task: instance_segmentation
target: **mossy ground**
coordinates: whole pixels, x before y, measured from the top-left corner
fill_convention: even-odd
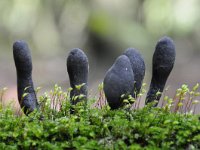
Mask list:
[[[109,107],[102,102],[102,93],[100,92],[101,98],[96,102],[95,106],[91,104],[96,100],[91,100],[87,107],[83,102],[73,107],[69,101],[69,91],[63,92],[60,87],[56,86],[49,94],[42,95],[39,99],[40,103],[40,110],[33,112],[28,116],[15,114],[11,106],[0,106],[0,148],[3,149],[121,149],[192,149],[200,149],[200,116],[194,114],[178,102],[177,105],[171,105],[173,100],[168,97],[164,98],[166,102],[161,108],[157,107],[152,107],[153,103],[147,105],[141,109],[130,109],[129,101],[134,101],[133,99],[125,100],[126,104],[124,108],[116,110],[110,110]],[[188,105],[186,97],[188,92],[194,91],[191,94],[198,96],[197,89],[188,90],[186,86],[181,86],[181,90],[177,90],[176,99],[180,96],[182,97],[180,101]],[[70,114],[70,110],[74,110],[74,114]],[[181,96],[185,92],[185,99]],[[101,104],[100,108],[95,108]],[[174,106],[173,109],[169,106]]]

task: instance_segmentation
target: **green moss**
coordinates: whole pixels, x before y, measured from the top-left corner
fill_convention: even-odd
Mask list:
[[[10,107],[0,107],[0,147],[3,149],[80,149],[148,149],[200,149],[200,126],[199,115],[194,115],[190,113],[184,113],[172,112],[165,108],[153,108],[151,103],[148,105],[141,109],[133,110],[127,109],[111,110],[106,105],[100,109],[85,105],[80,103],[76,106],[74,106],[75,113],[70,115],[71,104],[70,106],[68,92],[63,92],[61,88],[56,85],[50,94],[45,94],[39,98],[41,106],[40,111],[36,111],[30,114],[28,117],[24,115],[16,115]],[[54,102],[54,106],[50,105]]]

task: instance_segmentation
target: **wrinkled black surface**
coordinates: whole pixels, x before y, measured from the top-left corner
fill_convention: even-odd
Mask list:
[[[104,89],[105,95],[107,99],[108,103],[111,108],[112,109],[116,109],[123,105],[123,99],[127,97],[122,98],[121,96],[124,94],[127,95],[132,95],[133,97],[134,85],[134,75],[132,70],[131,63],[128,57],[124,55],[122,55],[118,57],[112,67],[108,70],[106,74],[103,82],[104,84]]]
[[[32,63],[31,54],[27,44],[25,41],[16,41],[13,45],[13,52],[16,69],[17,75],[17,84],[18,96],[18,100],[20,104],[21,108],[24,108],[24,113],[27,114],[31,112],[36,108],[38,107],[38,104],[36,96],[32,79]],[[28,93],[28,95],[23,98],[22,97],[24,93]],[[26,87],[26,91],[25,89]]]
[[[175,57],[176,55],[174,42],[168,37],[162,37],[158,42],[155,49],[154,56],[153,54],[152,78],[149,90],[147,95],[146,102],[147,103],[157,100],[157,101],[160,99],[161,95],[156,96],[156,94],[158,91],[163,92],[164,87],[166,83],[168,77],[170,73],[173,68],[175,60]]]
[[[131,63],[132,69],[134,74],[135,84],[134,93],[134,97],[137,97],[138,93],[139,94],[142,84],[145,74],[145,64],[143,59],[141,55],[137,50],[132,48],[128,48],[123,54],[127,56],[129,59]]]
[[[81,101],[85,99],[86,101],[88,89],[88,76],[89,68],[88,59],[84,52],[80,49],[77,48],[72,50],[71,51],[68,56],[67,61],[67,69],[70,81],[70,84],[72,88],[72,90],[70,93],[71,102],[72,104],[76,104],[76,103]],[[75,96],[80,96],[78,95],[82,94],[85,96],[82,98],[80,98],[74,101],[75,100],[73,100]],[[82,85],[80,84],[84,84],[79,91],[78,88],[77,90],[76,85]]]

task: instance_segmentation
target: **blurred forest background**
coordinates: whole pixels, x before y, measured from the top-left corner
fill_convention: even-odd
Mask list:
[[[66,90],[69,86],[69,81],[66,66],[66,59],[69,51],[73,48],[81,48],[88,55],[90,64],[89,84],[90,94],[97,97],[97,93],[98,86],[102,81],[106,72],[116,58],[128,47],[133,47],[139,50],[143,56],[146,64],[146,74],[144,82],[149,85],[151,77],[152,57],[156,43],[161,37],[166,35],[171,37],[175,41],[177,56],[174,68],[167,82],[167,86],[170,86],[168,93],[169,96],[173,97],[176,89],[185,83],[191,87],[200,81],[200,1],[198,0],[104,0],[61,0],[57,1],[53,0],[0,0],[0,88],[7,87],[8,91],[6,97],[9,98],[16,98],[16,72],[13,59],[12,48],[13,42],[19,39],[27,41],[32,52],[33,66],[33,78],[35,87],[41,86],[45,92],[52,88],[55,83],[59,84]]]

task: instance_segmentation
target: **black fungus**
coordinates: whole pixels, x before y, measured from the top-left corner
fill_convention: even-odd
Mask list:
[[[76,48],[76,49],[71,50],[68,56],[67,61],[67,69],[70,81],[70,84],[72,89],[70,92],[70,96],[71,102],[72,104],[76,104],[76,103],[87,99],[88,87],[88,78],[89,66],[88,59],[85,53],[80,49]]]
[[[115,62],[112,66],[107,72],[104,79],[103,84],[104,82],[104,89],[105,95],[107,99],[108,103],[111,108],[112,109],[116,109],[122,106],[123,106],[123,100],[127,98],[128,95],[132,95],[134,90],[134,75],[132,70],[131,63],[128,57],[124,55],[122,55],[118,57]]]
[[[144,60],[141,55],[137,50],[132,48],[128,48],[123,54],[127,56],[129,59],[131,63],[132,68],[134,75],[135,83],[134,88],[135,86],[134,91],[134,97],[136,98],[140,91],[142,84],[145,74],[145,64]]]
[[[155,50],[153,57],[152,73],[152,77],[150,87],[148,93],[147,92],[146,103],[148,103],[154,101],[154,100],[159,101],[161,94],[158,94],[158,92],[162,93],[167,80],[169,75],[173,68],[175,60],[176,53],[175,51],[175,47],[174,43],[171,38],[167,37],[164,37],[160,39],[157,44]],[[156,103],[155,107],[157,105]]]
[[[16,41],[13,45],[13,50],[14,60],[16,68],[17,76],[17,84],[18,100],[20,104],[21,108],[23,108],[25,114],[27,114],[31,112],[36,108],[38,108],[38,104],[36,96],[32,79],[32,63],[31,54],[28,46],[26,42],[24,41]]]

